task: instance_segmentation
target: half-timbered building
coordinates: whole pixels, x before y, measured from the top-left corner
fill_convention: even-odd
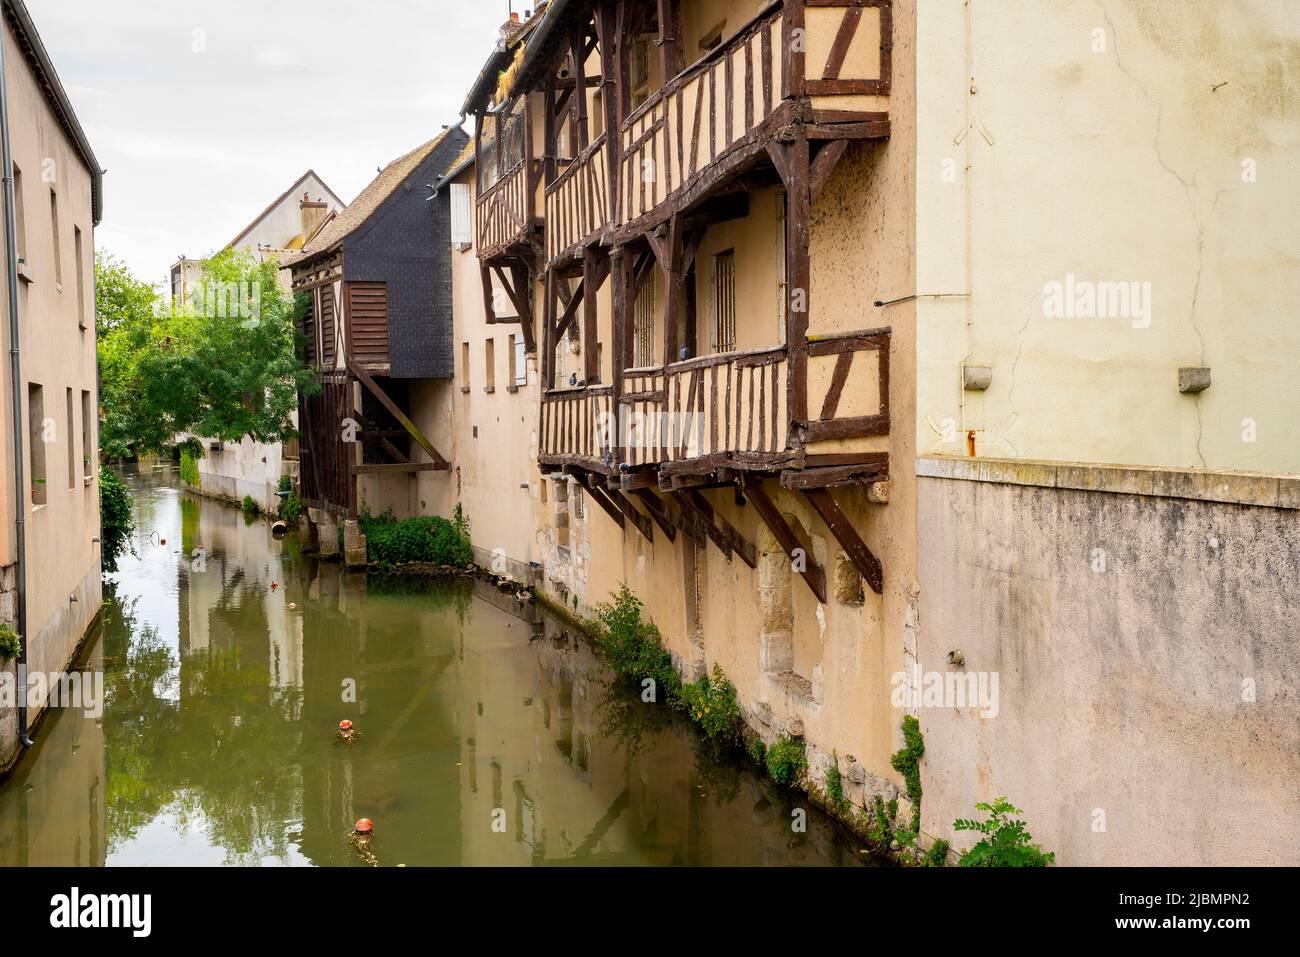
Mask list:
[[[826,743],[853,724],[878,768],[893,737],[884,720],[830,703],[863,693],[861,679],[824,660],[831,632],[862,645],[881,641],[883,619],[905,619],[908,560],[889,581],[889,515],[902,523],[909,505],[889,505],[891,459],[910,461],[911,436],[891,434],[891,355],[897,336],[871,304],[883,280],[911,283],[906,267],[868,244],[892,228],[889,189],[900,173],[890,158],[893,26],[890,0],[552,0],[507,34],[471,91],[464,111],[475,119],[478,174],[475,235],[487,321],[515,322],[538,360],[540,391],[535,437],[542,482],[538,503],[544,588],[579,609],[603,600],[624,581],[642,598],[688,677],[719,663],[736,682],[754,724],[771,736],[805,728]]]
[[[319,526],[322,553],[337,549],[337,523],[345,522],[351,536],[361,509],[392,510],[400,517],[411,514],[415,474],[449,469],[448,461],[411,419],[411,384],[427,379],[450,379],[453,373],[450,254],[450,198],[433,190],[469,140],[463,130],[451,128],[387,165],[347,209],[323,226],[298,254],[284,261],[292,273],[303,359],[318,372],[319,391],[300,396],[299,412],[301,493],[314,528]],[[364,561],[364,550],[353,536],[347,544],[357,561]]]

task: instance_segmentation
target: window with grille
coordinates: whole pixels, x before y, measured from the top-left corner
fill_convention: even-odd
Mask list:
[[[638,292],[634,309],[634,332],[633,367],[640,368],[655,364],[654,349],[654,322],[655,300],[654,277],[652,272],[646,279]]]
[[[714,309],[713,314],[712,347],[714,352],[728,352],[735,348],[736,335],[735,268],[734,250],[729,250],[715,255],[713,262]]]

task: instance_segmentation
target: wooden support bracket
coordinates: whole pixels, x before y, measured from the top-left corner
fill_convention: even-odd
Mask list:
[[[803,493],[874,592],[878,594],[883,594],[883,570],[881,564],[862,539],[829,490],[825,488],[805,489]]]
[[[696,489],[687,489],[674,492],[686,511],[691,513],[703,523],[705,532],[718,548],[729,558],[733,551],[751,568],[757,568],[757,554],[755,546],[741,535],[724,517],[717,513]]]
[[[758,481],[743,485],[744,494],[756,510],[792,562],[797,558],[796,549],[803,553],[803,560],[794,567],[801,567],[800,573],[819,602],[827,603],[827,585],[825,571],[816,561],[811,550],[800,542],[780,511]]]
[[[425,451],[435,463],[444,466],[448,465],[447,460],[440,454],[429,440],[363,368],[348,359],[346,363],[349,372],[357,378],[379,401]]]

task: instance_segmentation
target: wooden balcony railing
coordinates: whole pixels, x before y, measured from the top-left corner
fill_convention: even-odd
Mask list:
[[[788,445],[787,374],[787,353],[784,347],[702,357],[672,364],[665,369],[635,369],[624,372],[620,431],[624,463],[637,466],[698,459],[724,459],[731,456],[757,463],[766,457],[779,457]]]
[[[605,461],[612,451],[617,435],[611,386],[602,386],[581,389],[547,392],[542,395],[539,437],[539,460],[546,465],[587,464]]]
[[[666,84],[624,122],[622,130],[622,166],[619,226],[639,219],[719,159],[771,115],[783,95],[781,19],[782,3],[772,4],[746,28]]]
[[[612,198],[609,188],[609,139],[603,133],[582,152],[554,182],[548,186],[545,193],[547,259],[552,262],[604,231],[612,222]]]
[[[618,228],[637,221],[677,194],[707,193],[710,178],[724,176],[729,160],[740,162],[761,151],[776,124],[790,122],[781,109],[790,99],[808,97],[813,109],[841,121],[881,118],[886,111],[890,83],[892,31],[890,0],[776,0],[733,36],[667,83],[624,121],[621,131]]]
[[[476,245],[481,259],[491,258],[524,238],[531,216],[529,207],[527,163],[519,163],[478,197],[476,205]]]

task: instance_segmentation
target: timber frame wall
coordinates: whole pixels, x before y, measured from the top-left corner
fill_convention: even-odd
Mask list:
[[[818,451],[818,442],[888,435],[890,329],[869,329],[809,339],[810,209],[852,141],[888,137],[892,30],[890,0],[774,0],[693,63],[684,63],[681,0],[580,0],[554,4],[530,33],[505,102],[474,104],[480,173],[476,230],[488,321],[520,321],[528,352],[540,351],[539,463],[543,472],[565,471],[582,483],[612,520],[651,539],[657,526],[671,541],[679,530],[754,565],[754,547],[709,506],[700,489],[729,487],[754,507],[779,541],[791,552],[799,543],[762,485],[765,478],[805,496],[874,591],[882,590],[882,568],[840,509],[831,489],[888,479],[888,455],[882,452]],[[785,187],[785,342],[770,348],[679,358],[678,324],[693,317],[694,298],[680,292],[709,224],[748,215],[748,190],[758,183]],[[668,292],[660,317],[662,363],[631,369],[636,291],[655,268],[662,272]],[[597,296],[606,281],[613,285],[612,382],[601,382],[597,344]],[[649,35],[657,52],[661,87],[633,104],[633,47]],[[850,376],[875,376],[881,407],[871,414],[839,415],[840,399]],[[584,362],[575,387],[555,383],[554,354],[563,337],[581,335]],[[517,318],[496,319],[493,276],[515,307]],[[826,601],[825,571],[814,565],[804,576],[819,601]],[[818,395],[810,395],[809,363],[823,364]],[[601,104],[599,131],[588,112],[588,102]],[[541,280],[542,308],[534,310],[531,292]],[[534,122],[540,111],[541,143],[534,143]],[[490,144],[483,135],[489,120],[495,133]]]

